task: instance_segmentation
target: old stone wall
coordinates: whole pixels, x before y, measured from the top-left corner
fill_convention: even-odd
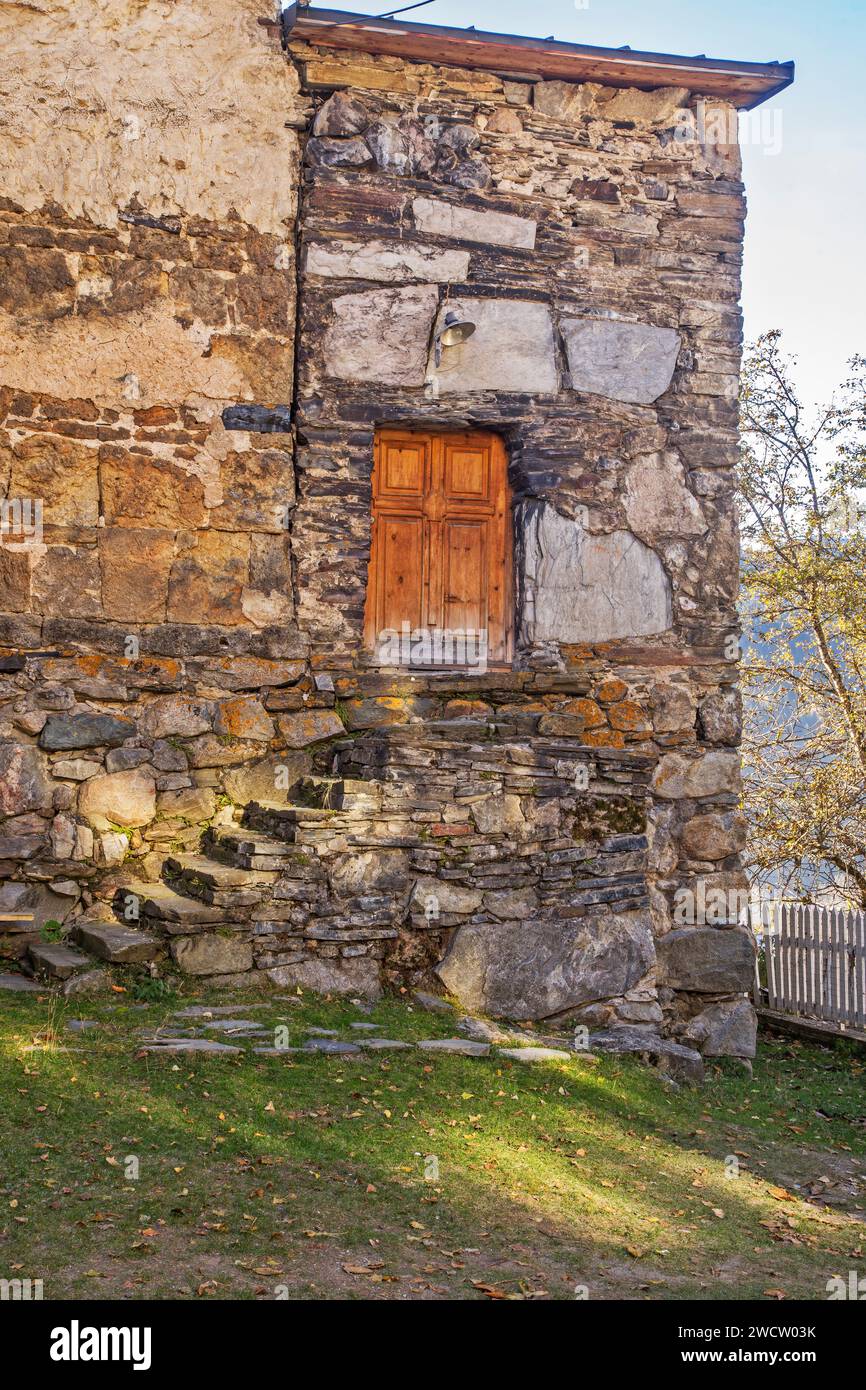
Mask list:
[[[494,75],[288,45],[251,0],[149,5],[113,0],[89,7],[0,4],[7,67],[0,81],[0,491],[42,503],[42,536],[0,546],[0,910],[35,914],[2,938],[4,953],[21,957],[46,917],[73,927],[107,914],[113,895],[169,879],[224,910],[220,937],[212,913],[167,933],[163,954],[191,973],[360,988],[440,977],[478,1007],[537,1018],[559,1015],[688,1028],[711,1050],[730,1045],[731,997],[749,986],[750,944],[733,919],[679,929],[671,910],[682,887],[740,885],[735,617],[737,542],[732,495],[740,334],[739,267],[744,210],[737,149],[678,138],[697,93],[506,81]],[[371,671],[361,654],[375,427],[392,423],[498,431],[508,450],[515,509],[516,669],[461,679]],[[345,803],[281,813],[309,771],[356,787]],[[475,337],[434,364],[430,340],[448,305],[476,321]],[[201,845],[263,876],[258,883],[205,882],[193,858]],[[292,867],[261,845],[219,846],[249,803],[248,826],[294,844]]]

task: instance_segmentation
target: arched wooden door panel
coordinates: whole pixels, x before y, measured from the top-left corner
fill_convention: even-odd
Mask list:
[[[501,439],[487,432],[425,433],[390,428],[380,430],[376,435],[373,481],[373,524],[365,619],[365,646],[373,655],[381,649],[382,633],[399,633],[404,630],[439,632],[472,631],[486,634],[487,662],[502,664],[512,659],[512,543],[506,454]]]

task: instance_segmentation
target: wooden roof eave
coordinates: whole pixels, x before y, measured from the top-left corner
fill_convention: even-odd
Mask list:
[[[456,67],[480,69],[526,80],[560,80],[645,89],[680,86],[704,96],[714,96],[743,109],[752,109],[789,86],[794,80],[794,63],[756,63],[605,48],[525,37],[383,19],[334,10],[292,5],[282,12],[283,36],[303,39],[312,44]]]

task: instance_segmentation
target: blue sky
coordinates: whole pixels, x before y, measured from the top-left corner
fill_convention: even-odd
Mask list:
[[[794,85],[768,104],[781,112],[781,152],[770,156],[758,144],[744,146],[744,175],[749,203],[744,282],[744,303],[747,337],[776,326],[783,329],[788,350],[800,358],[799,382],[806,400],[826,397],[845,374],[845,362],[854,352],[866,353],[866,136],[864,59],[866,55],[866,5],[863,0],[728,0],[714,4],[683,4],[681,0],[587,0],[533,0],[438,0],[404,17],[420,21],[526,34],[601,45],[761,61],[794,59],[798,67]],[[331,0],[332,6],[362,13],[383,14],[388,0]]]

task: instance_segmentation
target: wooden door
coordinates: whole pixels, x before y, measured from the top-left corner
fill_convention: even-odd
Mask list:
[[[436,434],[388,428],[376,433],[373,481],[373,526],[365,621],[365,645],[372,653],[379,649],[381,634],[409,629],[434,633],[472,630],[486,633],[488,663],[501,663],[511,660],[511,540],[507,464],[503,442],[495,435],[479,432]]]

